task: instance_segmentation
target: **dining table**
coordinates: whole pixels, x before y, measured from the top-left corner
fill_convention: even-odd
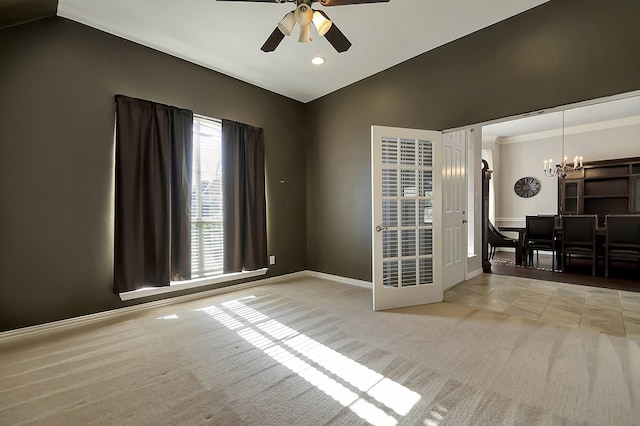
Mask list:
[[[503,232],[518,232],[518,237],[515,255],[515,261],[516,265],[521,266],[523,265],[524,255],[524,250],[526,238],[526,227],[522,226],[502,226],[497,229]],[[596,237],[599,240],[603,240],[606,234],[606,227],[599,224],[596,228]],[[560,223],[557,223],[555,229],[556,235],[561,241],[562,235],[562,227]],[[557,265],[561,265],[562,253],[560,247],[556,252]]]
[[[515,253],[515,262],[517,266],[522,266],[523,262],[523,258],[524,246],[526,235],[526,227],[510,226],[502,226],[497,229],[503,232],[518,232],[518,238]]]

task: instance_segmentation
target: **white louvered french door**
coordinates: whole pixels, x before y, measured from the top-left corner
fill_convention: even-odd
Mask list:
[[[372,175],[373,229],[372,234],[373,296],[374,310],[380,310],[442,301],[443,295],[441,276],[441,196],[441,160],[442,136],[441,132],[372,126]]]

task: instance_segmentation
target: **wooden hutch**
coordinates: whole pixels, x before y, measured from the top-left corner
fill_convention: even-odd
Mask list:
[[[558,180],[558,214],[596,214],[600,225],[604,224],[605,214],[619,214],[640,213],[640,157],[631,158],[588,162],[578,174]]]

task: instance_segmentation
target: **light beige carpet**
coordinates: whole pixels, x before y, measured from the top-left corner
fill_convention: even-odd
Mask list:
[[[22,341],[0,341],[0,424],[83,425],[296,425],[351,424],[392,425],[640,425],[640,350],[637,341],[446,303],[380,312],[371,311],[371,290],[311,278],[253,288],[152,310],[84,328]]]

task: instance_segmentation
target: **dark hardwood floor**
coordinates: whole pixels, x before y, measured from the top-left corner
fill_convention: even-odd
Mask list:
[[[534,257],[534,267],[528,268],[515,265],[515,253],[498,251],[491,261],[492,267],[492,273],[550,281],[567,283],[620,290],[640,292],[640,265],[635,262],[611,262],[609,278],[604,278],[604,261],[600,260],[597,268],[595,277],[591,275],[591,265],[587,260],[574,257],[568,262],[564,271],[559,271],[556,266],[556,271],[552,271],[551,255],[540,253],[538,262]]]

